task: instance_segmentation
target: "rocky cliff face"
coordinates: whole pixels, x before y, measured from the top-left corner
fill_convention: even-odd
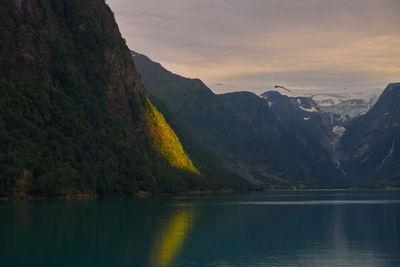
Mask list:
[[[276,139],[280,134],[277,118],[270,108],[268,102],[253,93],[244,91],[242,92],[236,92],[217,95],[220,100],[242,120],[248,124],[256,131],[263,134],[266,138]]]
[[[384,91],[370,111],[351,122],[348,127],[341,140],[340,146],[342,151],[344,166],[346,170],[348,179],[354,179],[359,183],[363,184],[380,183],[390,185],[398,185],[400,181],[400,110],[399,106],[400,100],[400,83],[393,83],[388,85]]]
[[[0,0],[0,7],[0,110],[0,196],[51,196],[85,194],[132,194],[138,190],[174,192],[186,190],[209,189],[211,184],[190,159],[176,134],[168,124],[164,117],[151,102],[144,91],[129,51],[120,34],[112,13],[103,0],[78,1],[74,0]]]
[[[336,143],[340,136],[339,126],[340,122],[338,116],[333,116],[322,111],[319,106],[311,97],[289,96],[283,95],[276,91],[266,91],[261,96],[275,115],[281,127],[280,134],[280,141],[277,141],[283,149],[285,146],[287,153],[292,155],[296,153],[298,161],[309,169],[321,175],[319,179],[326,184],[332,183],[337,185],[344,184],[340,167],[340,163],[337,157]],[[288,144],[287,139],[293,140],[291,144]]]
[[[314,156],[313,161],[317,162],[321,160],[326,163],[333,161],[339,167],[336,152],[336,143],[341,134],[339,128],[342,127],[342,123],[337,116],[323,112],[318,104],[310,97],[290,97],[275,91],[267,91],[261,95],[268,103],[271,109],[276,115],[281,124],[299,140],[305,150],[309,150]]]

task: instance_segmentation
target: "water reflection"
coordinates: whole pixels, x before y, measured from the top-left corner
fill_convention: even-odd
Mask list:
[[[21,231],[26,232],[30,230],[31,228],[31,222],[32,218],[27,205],[28,204],[27,201],[21,200],[17,200],[19,201],[13,201],[13,203],[16,207],[15,211],[14,209],[15,214],[15,218],[16,217],[21,230]]]
[[[168,220],[160,227],[162,228],[160,232],[154,239],[154,246],[152,250],[150,261],[152,266],[171,266],[172,262],[175,260],[182,248],[186,238],[192,226],[194,219],[194,210],[193,206],[187,205],[183,205],[183,206],[174,211],[173,215],[169,216]]]
[[[153,197],[145,199],[108,199],[100,200],[0,202],[0,266],[14,267],[47,267],[94,266],[98,267],[185,266],[325,266],[400,266],[400,192],[370,191],[336,191],[332,192],[271,192],[255,194],[218,195],[181,197]]]
[[[386,192],[346,191],[341,194],[328,192],[323,193],[303,192],[294,192],[283,196],[267,195],[240,195],[223,198],[216,197],[209,199],[199,207],[196,218],[196,226],[192,229],[191,237],[182,254],[178,266],[320,266],[400,266],[400,217],[399,192]]]

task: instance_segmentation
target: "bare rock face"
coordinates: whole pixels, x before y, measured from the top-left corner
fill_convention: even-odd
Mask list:
[[[268,102],[270,108],[276,115],[279,121],[289,134],[289,138],[298,141],[294,146],[299,148],[304,153],[302,157],[309,164],[320,173],[330,173],[324,177],[332,175],[338,184],[343,182],[343,173],[341,169],[336,149],[337,144],[340,132],[342,129],[341,123],[336,116],[324,112],[316,102],[310,97],[288,96],[276,91],[267,91],[260,96]]]
[[[370,111],[351,122],[347,128],[341,139],[340,148],[344,156],[343,163],[349,178],[353,178],[362,183],[369,183],[400,184],[400,83],[390,83],[386,88],[378,100]]]

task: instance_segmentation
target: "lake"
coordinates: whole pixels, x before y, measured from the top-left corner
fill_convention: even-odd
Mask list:
[[[358,190],[296,190],[292,191],[275,191],[240,194],[191,195],[171,196],[154,196],[146,198],[71,200],[0,201],[0,266],[8,267],[19,266],[61,267],[94,266],[247,266],[400,266],[400,191]]]

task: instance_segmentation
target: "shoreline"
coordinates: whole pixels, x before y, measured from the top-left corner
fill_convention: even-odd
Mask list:
[[[172,193],[160,192],[149,192],[141,190],[131,195],[125,195],[103,196],[95,194],[83,194],[60,196],[54,196],[50,197],[42,196],[35,196],[13,197],[0,197],[0,201],[9,201],[18,200],[22,201],[43,200],[73,200],[98,199],[121,198],[126,198],[139,199],[151,197],[156,196],[163,196],[186,195],[205,195],[222,194],[243,193],[266,192],[289,191],[360,191],[364,190],[387,191],[400,191],[400,187],[348,187],[340,188],[342,187],[330,188],[323,187],[315,188],[291,188],[270,188],[254,190],[239,191],[235,191],[230,189],[223,189],[214,191],[210,190],[202,191],[196,191],[176,192]]]

